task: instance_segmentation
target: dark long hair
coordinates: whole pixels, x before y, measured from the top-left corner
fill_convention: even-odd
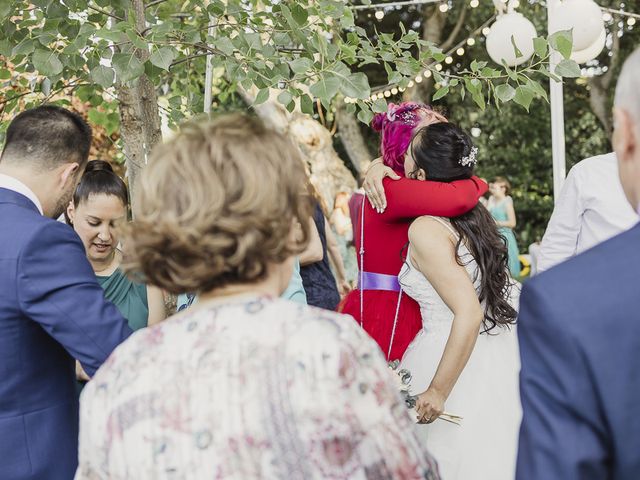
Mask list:
[[[457,252],[463,241],[468,246],[478,266],[481,277],[479,300],[485,303],[484,331],[488,332],[498,325],[509,325],[514,323],[517,313],[507,300],[513,285],[508,272],[508,252],[505,238],[499,233],[496,223],[484,206],[479,204],[470,211],[463,215],[451,219],[451,223],[458,234],[458,242],[456,246],[456,260],[459,265],[465,266]],[[469,136],[453,123],[435,123],[419,129],[415,134],[409,147],[417,168],[425,170],[427,179],[447,183],[456,180],[472,178],[474,162],[475,150]]]

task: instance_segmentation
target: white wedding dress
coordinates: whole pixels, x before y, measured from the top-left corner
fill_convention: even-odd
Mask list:
[[[463,417],[459,426],[440,419],[429,425],[416,425],[428,448],[438,462],[442,480],[514,480],[521,410],[518,387],[519,357],[515,326],[510,329],[496,327],[488,334],[484,333],[479,335],[473,352],[445,404],[445,412]],[[412,375],[411,394],[416,395],[425,391],[433,378],[441,358],[452,326],[453,314],[424,275],[412,264],[409,253],[399,276],[403,291],[419,302],[423,320],[423,328],[412,342],[403,357],[400,368],[406,368]],[[478,292],[480,284],[480,273],[476,263],[466,246],[461,245],[458,252]],[[457,237],[448,220],[432,217],[439,221]],[[518,285],[513,287],[513,306],[517,308]]]

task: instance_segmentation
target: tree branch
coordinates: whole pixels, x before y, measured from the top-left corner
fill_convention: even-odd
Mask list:
[[[455,25],[453,29],[448,37],[443,44],[439,46],[444,52],[451,47],[455,41],[464,23],[466,17],[467,7],[467,3],[463,1],[462,5],[462,9],[459,15]]]
[[[168,0],[155,0],[150,2],[145,6],[145,10],[147,8],[149,8],[162,3]]]
[[[110,17],[120,21],[124,21],[124,18],[118,16],[96,7],[89,5],[88,6],[89,9],[102,14]]]

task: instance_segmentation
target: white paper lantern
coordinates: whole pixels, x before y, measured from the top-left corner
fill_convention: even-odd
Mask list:
[[[592,45],[587,48],[583,50],[574,50],[571,55],[571,59],[575,61],[580,64],[585,63],[596,58],[600,54],[604,47],[606,42],[606,32],[605,28],[602,28],[600,35],[596,41]]]
[[[573,50],[578,51],[587,49],[597,41],[604,26],[603,14],[599,6],[593,0],[565,0],[559,7],[552,12],[552,31],[572,30],[573,36]]]
[[[486,40],[486,47],[489,55],[496,63],[501,64],[503,59],[510,66],[517,66],[529,60],[534,52],[533,40],[537,35],[534,25],[526,18],[521,14],[516,12],[512,12],[507,14],[500,16],[492,26]],[[517,59],[511,40],[512,35],[518,48],[523,55]]]

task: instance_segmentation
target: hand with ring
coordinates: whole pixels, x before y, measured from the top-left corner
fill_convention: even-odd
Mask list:
[[[428,389],[417,397],[416,406],[415,408],[418,414],[419,423],[432,423],[443,413],[446,397],[435,389],[430,386]]]
[[[402,178],[391,169],[383,164],[382,158],[379,157],[372,162],[365,175],[363,185],[365,193],[372,207],[379,213],[383,213],[387,206],[386,197],[382,181],[386,177],[396,180]]]

